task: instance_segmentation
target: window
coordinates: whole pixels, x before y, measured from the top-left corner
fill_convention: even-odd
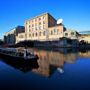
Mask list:
[[[32,35],[34,38],[34,33]]]
[[[36,38],[38,34],[36,32],[35,34]]]
[[[36,38],[38,36],[37,32],[36,34]]]
[[[45,21],[43,21],[43,24],[45,24]]]
[[[68,33],[65,33],[65,36],[68,36]]]
[[[54,29],[54,33],[58,32],[56,31],[58,30]]]
[[[19,38],[23,38],[23,35],[20,35]]]
[[[39,25],[41,25],[41,22],[39,22]]]
[[[51,31],[51,35],[53,35],[53,31]]]
[[[46,34],[45,30],[43,33],[44,37]]]
[[[29,29],[31,27],[29,24]]]
[[[74,34],[74,32],[71,32],[72,37]]]
[[[41,18],[38,19],[41,20]]]
[[[31,37],[31,34],[29,34],[29,37]]]
[[[41,32],[39,32],[39,36],[41,36]]]
[[[29,32],[31,32],[31,29],[29,29]]]

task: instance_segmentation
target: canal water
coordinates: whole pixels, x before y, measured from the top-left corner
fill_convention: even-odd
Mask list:
[[[55,49],[47,49],[49,50],[41,49],[34,49],[36,48],[31,49],[29,48],[30,51],[39,56],[39,59],[34,61],[35,62],[26,62],[28,61],[22,62],[20,64],[20,62],[13,60],[5,60],[1,58],[0,59],[0,90],[90,90],[90,51],[84,51],[86,50],[80,51],[79,51],[75,49],[74,50],[68,49],[61,49],[63,48]]]

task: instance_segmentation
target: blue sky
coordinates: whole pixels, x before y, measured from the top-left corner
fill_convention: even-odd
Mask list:
[[[0,37],[2,37],[3,33],[7,32],[8,31],[14,27],[18,25],[24,25],[24,22],[25,20],[35,16],[41,14],[45,12],[48,12],[57,19],[62,18],[64,19],[63,24],[67,27],[65,28],[70,28],[74,29],[78,31],[90,30],[90,0],[0,0]]]

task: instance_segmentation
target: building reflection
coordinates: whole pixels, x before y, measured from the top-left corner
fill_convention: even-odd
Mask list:
[[[39,59],[38,60],[30,61],[32,60],[28,61],[19,61],[15,60],[17,61],[11,60],[2,60],[3,62],[16,69],[17,70],[19,70],[25,73],[31,71],[34,73],[38,74],[45,77],[50,77],[55,73],[53,72],[57,71],[62,74],[66,71],[64,71],[64,66],[66,63],[75,64],[78,57],[90,57],[90,51],[80,52],[76,51],[78,50],[72,50],[74,51],[66,49],[61,49],[61,52],[59,48],[59,51],[55,50],[56,51],[49,50],[35,49],[36,48],[30,49],[29,47],[28,51],[33,52],[33,53],[38,55],[39,57]]]
[[[57,70],[62,73],[64,72],[63,67],[64,69],[64,63],[73,63],[71,64],[75,63],[78,56],[78,54],[76,53],[72,53],[66,54],[61,52],[53,51],[46,50],[34,49],[34,53],[38,55],[39,57],[38,63],[39,67],[38,69],[34,69],[32,70],[33,72],[41,75],[46,77],[50,77],[54,72],[55,71]]]
[[[83,57],[87,57],[90,58],[90,51],[84,50],[83,52],[79,52],[79,56],[85,58]]]
[[[78,52],[76,53],[70,53],[64,54],[64,61],[67,63],[73,64],[76,63],[77,58],[79,57]]]

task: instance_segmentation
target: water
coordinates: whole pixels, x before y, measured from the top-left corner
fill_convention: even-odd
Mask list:
[[[26,62],[20,62],[12,60],[8,60],[0,59],[0,90],[81,90],[79,89],[86,90],[90,90],[90,51],[77,52],[79,51],[75,49],[73,50],[61,49],[49,50],[51,49],[46,50],[40,49],[28,49],[33,52],[39,56],[39,60],[35,60],[34,62],[30,62],[24,61]]]

